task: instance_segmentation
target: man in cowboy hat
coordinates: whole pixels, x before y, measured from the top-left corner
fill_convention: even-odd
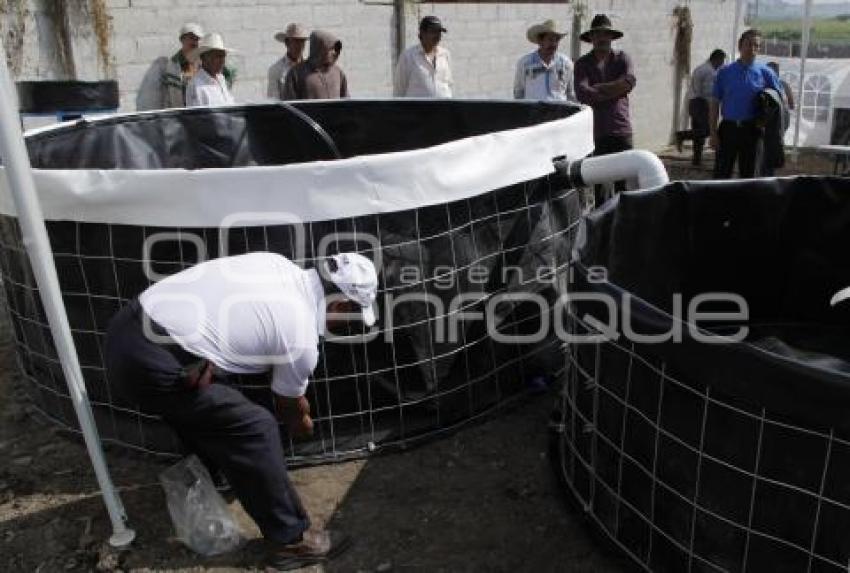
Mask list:
[[[396,68],[393,93],[395,97],[446,98],[452,97],[452,84],[451,59],[449,50],[439,45],[443,34],[447,31],[438,16],[424,16],[419,23],[419,37],[420,43],[405,50],[399,58]]]
[[[342,49],[342,42],[333,34],[320,30],[314,30],[309,36],[310,52],[308,59],[293,67],[287,75],[284,85],[284,99],[288,100],[311,99],[336,99],[349,97],[346,75],[336,64]]]
[[[286,54],[270,67],[268,73],[267,97],[275,99],[283,99],[283,88],[287,73],[293,67],[303,61],[303,55],[308,35],[306,28],[297,23],[290,23],[283,32],[279,32],[274,36],[276,40],[286,45]]]
[[[186,105],[190,107],[197,106],[212,106],[232,104],[234,100],[230,92],[223,72],[225,64],[227,53],[233,51],[225,46],[223,39],[219,33],[211,33],[204,36],[201,40],[193,55],[195,59],[200,59],[200,68],[191,79],[186,89]]]
[[[580,40],[593,44],[593,49],[575,62],[575,89],[578,100],[592,107],[594,116],[594,138],[595,146],[594,155],[601,155],[628,150],[633,148],[628,95],[635,88],[636,80],[631,59],[625,52],[612,49],[612,41],[623,37],[622,32],[613,28],[610,18],[603,14],[597,14],[592,20],[590,29],[581,34]],[[625,182],[617,182],[616,187],[617,191],[625,190]]]
[[[573,85],[573,63],[567,56],[557,51],[559,43],[566,33],[557,31],[557,24],[552,20],[547,20],[542,23],[531,26],[527,31],[527,37],[530,42],[538,45],[538,49],[520,59],[517,64],[513,91],[516,99],[576,101]]]
[[[188,449],[223,472],[244,509],[257,524],[270,552],[270,565],[285,570],[325,561],[345,548],[348,539],[326,531],[312,529],[308,515],[288,477],[278,422],[271,410],[252,401],[225,381],[229,374],[269,373],[274,409],[292,437],[311,435],[313,428],[310,404],[305,395],[310,377],[317,364],[321,340],[327,332],[354,322],[370,328],[375,322],[374,304],[379,284],[373,261],[355,252],[332,255],[315,269],[304,270],[278,253],[256,252],[206,261],[168,277],[149,287],[114,316],[107,329],[105,352],[107,376],[117,394],[136,403],[145,414],[158,415],[173,428]]]

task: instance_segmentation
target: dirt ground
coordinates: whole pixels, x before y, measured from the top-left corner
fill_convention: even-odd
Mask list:
[[[592,541],[580,515],[568,509],[547,457],[547,421],[553,397],[541,396],[512,411],[429,444],[404,452],[364,460],[292,471],[293,479],[315,521],[353,534],[356,543],[348,553],[326,567],[325,571],[521,571],[610,572],[626,570],[626,564]],[[84,447],[79,441],[60,434],[44,424],[23,397],[17,378],[8,323],[0,318],[0,456],[5,461],[0,467],[0,569],[8,571],[251,571],[264,570],[256,530],[236,503],[230,506],[254,540],[238,552],[209,560],[195,555],[174,539],[157,475],[165,466],[153,460],[111,452],[107,456],[114,480],[120,488],[137,539],[129,551],[115,552],[104,543],[110,527]],[[690,167],[687,155],[670,150],[662,155],[673,179],[700,179],[709,177],[710,154],[703,169]],[[831,173],[831,163],[821,158],[803,156],[781,173]]]
[[[690,142],[685,142],[682,152],[678,152],[675,148],[669,148],[658,154],[667,168],[671,180],[692,180],[711,179],[714,160],[714,154],[712,150],[706,149],[701,166],[695,167],[691,165],[691,152]],[[776,171],[776,176],[781,177],[799,175],[831,175],[833,171],[833,164],[831,159],[823,154],[819,154],[811,150],[803,149],[798,155],[790,151],[786,154],[786,166]]]
[[[294,470],[291,476],[315,522],[348,532],[356,538],[354,546],[334,563],[308,571],[544,571],[611,572],[624,570],[624,563],[600,551],[591,541],[579,515],[568,510],[547,458],[547,422],[553,398],[543,395],[495,419],[406,452],[328,466]],[[51,430],[27,404],[17,381],[8,326],[3,327],[0,359],[5,375],[0,376],[0,456],[7,462],[0,466],[0,571],[263,571],[257,531],[236,502],[230,505],[253,541],[236,553],[209,559],[198,557],[175,540],[157,475],[166,466],[153,460],[108,452],[108,461],[137,537],[130,550],[119,553],[108,548],[109,523],[83,443]]]

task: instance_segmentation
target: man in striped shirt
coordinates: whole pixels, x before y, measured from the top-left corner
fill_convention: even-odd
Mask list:
[[[573,65],[570,58],[558,52],[558,45],[565,34],[556,30],[556,23],[552,20],[547,20],[541,24],[535,25],[528,29],[527,34],[529,41],[538,45],[538,49],[520,59],[517,65],[513,91],[516,99],[560,101],[576,101],[573,83]]]

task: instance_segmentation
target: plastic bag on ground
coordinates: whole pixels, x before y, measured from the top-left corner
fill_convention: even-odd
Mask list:
[[[232,551],[240,547],[246,541],[241,530],[228,508],[226,503],[216,489],[208,472],[197,456],[191,455],[161,473],[159,479],[165,492],[168,509],[178,538],[195,552],[207,556],[216,555]]]

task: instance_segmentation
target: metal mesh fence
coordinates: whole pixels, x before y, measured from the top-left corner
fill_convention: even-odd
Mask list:
[[[672,372],[664,357],[628,342],[610,341],[573,345],[567,349],[567,379],[551,429],[558,469],[572,498],[582,507],[588,520],[641,568],[656,571],[846,571],[850,560],[850,540],[845,533],[850,522],[850,488],[846,480],[850,466],[850,441],[829,428],[816,428],[738,397],[693,382],[686,372]],[[595,330],[575,314],[568,315],[573,334],[596,334]],[[711,368],[711,364],[692,364],[693,369]]]
[[[104,338],[109,319],[124,304],[149,286],[151,272],[167,276],[199,262],[198,239],[210,256],[256,251],[272,251],[288,256],[307,269],[319,263],[321,243],[332,243],[327,255],[346,250],[381,256],[379,307],[389,313],[379,322],[377,336],[369,342],[322,344],[320,362],[307,391],[315,416],[314,438],[298,443],[283,435],[289,461],[296,465],[346,458],[439,435],[524,395],[532,382],[558,376],[562,368],[557,340],[550,336],[538,341],[495,342],[490,331],[517,336],[537,332],[545,306],[507,300],[493,306],[489,322],[484,309],[501,294],[533,291],[551,302],[559,293],[580,212],[576,190],[555,188],[548,177],[500,189],[469,199],[402,212],[307,223],[297,229],[293,226],[167,229],[124,225],[48,221],[48,228],[65,303],[97,424],[105,444],[168,457],[180,453],[180,443],[166,426],[115,392],[103,369]],[[16,340],[19,366],[36,407],[57,424],[75,431],[76,421],[15,218],[0,218],[0,268]],[[263,376],[232,376],[231,383],[259,403],[270,405],[269,381]],[[170,233],[174,240],[156,242],[145,257],[144,241],[159,232]],[[295,233],[302,232],[306,238],[303,253],[295,249]],[[457,336],[448,340],[444,331],[455,323]],[[423,305],[421,295],[429,295],[431,303]]]

